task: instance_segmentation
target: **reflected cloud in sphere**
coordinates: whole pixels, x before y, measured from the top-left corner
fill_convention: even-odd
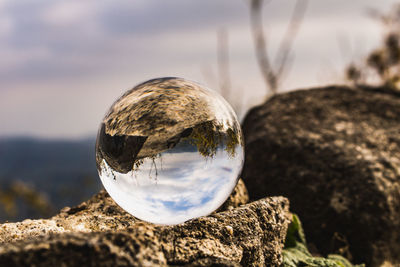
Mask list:
[[[232,109],[221,96],[195,83],[178,78],[164,78],[151,80],[137,86],[126,93],[113,104],[100,126],[96,146],[96,158],[97,166],[102,183],[112,198],[124,209],[139,219],[159,224],[177,224],[193,218],[207,215],[217,209],[228,197],[236,185],[243,163],[243,139],[239,124]]]

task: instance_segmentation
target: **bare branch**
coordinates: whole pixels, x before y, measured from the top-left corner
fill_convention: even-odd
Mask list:
[[[292,47],[294,40],[296,37],[308,6],[308,0],[297,0],[292,15],[291,19],[285,34],[279,46],[279,49],[277,55],[277,69],[276,74],[278,81],[287,66],[288,58],[291,52]]]
[[[264,79],[267,86],[267,90],[275,94],[277,89],[276,82],[276,77],[272,68],[267,52],[267,45],[264,34],[263,25],[262,12],[263,0],[251,0],[250,16],[251,18],[251,25],[254,41],[256,56],[260,69]]]
[[[250,0],[250,12],[251,24],[257,61],[266,84],[268,90],[274,94],[277,92],[279,84],[288,69],[288,62],[292,60],[291,51],[294,40],[299,30],[307,8],[308,0],[297,0],[291,19],[285,34],[279,46],[274,66],[271,63],[267,52],[268,50],[266,38],[264,34],[263,25],[262,12],[263,0]]]

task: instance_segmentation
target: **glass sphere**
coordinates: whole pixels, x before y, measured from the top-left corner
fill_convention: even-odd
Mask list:
[[[178,78],[161,78],[148,81],[138,85],[124,94],[113,104],[101,123],[96,142],[96,162],[99,175],[104,187],[117,204],[134,216],[142,220],[158,224],[178,224],[190,219],[210,214],[224,203],[236,185],[243,163],[244,154],[242,133],[236,115],[230,106],[220,95],[193,82]]]

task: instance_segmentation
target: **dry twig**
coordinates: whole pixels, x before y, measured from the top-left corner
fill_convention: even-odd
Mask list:
[[[259,66],[267,87],[267,90],[274,94],[276,94],[282,80],[290,65],[292,45],[299,30],[307,8],[308,0],[297,0],[288,27],[282,40],[279,46],[275,61],[271,63],[268,53],[267,41],[264,33],[263,26],[262,8],[265,0],[250,0],[250,8],[251,26],[254,40],[256,56]]]

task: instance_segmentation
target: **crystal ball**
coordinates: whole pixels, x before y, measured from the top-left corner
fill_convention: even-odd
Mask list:
[[[117,204],[135,217],[145,221],[157,224],[176,224],[211,213],[221,206],[231,193],[235,186],[242,168],[244,155],[243,138],[239,123],[231,106],[218,94],[194,82],[179,78],[159,78],[142,83],[128,91],[115,101],[100,124],[96,144],[96,162],[99,175],[104,187]]]

